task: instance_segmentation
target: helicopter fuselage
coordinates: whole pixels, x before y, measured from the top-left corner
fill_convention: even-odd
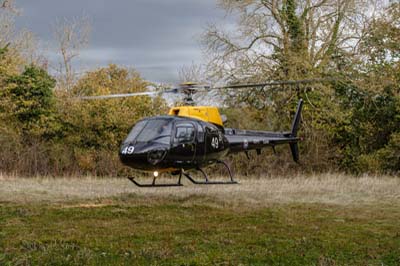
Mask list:
[[[250,150],[256,150],[259,155],[262,148],[288,143],[291,147],[294,160],[298,161],[297,143],[298,139],[296,135],[297,131],[298,123],[294,123],[290,132],[276,132],[230,129],[232,128],[224,128],[202,120],[193,118],[176,116],[157,116],[143,119],[136,124],[121,145],[119,153],[120,159],[123,164],[132,168],[146,171],[171,172],[182,170],[197,169],[214,163],[223,159],[227,154],[231,153],[246,152]]]
[[[121,146],[119,154],[121,162],[125,165],[140,170],[161,172],[182,169],[186,170],[199,167],[203,167],[213,163],[227,155],[230,147],[227,139],[222,130],[213,124],[196,119],[183,117],[171,116],[158,116],[144,119],[138,122],[124,141]]]

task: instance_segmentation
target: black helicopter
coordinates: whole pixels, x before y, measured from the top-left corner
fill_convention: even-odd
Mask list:
[[[145,118],[137,122],[121,145],[119,152],[120,159],[123,164],[135,169],[153,172],[154,177],[152,183],[146,184],[141,184],[132,177],[127,178],[139,187],[157,187],[182,186],[182,176],[186,177],[192,183],[201,185],[224,184],[237,184],[233,177],[230,167],[222,159],[229,154],[243,152],[247,154],[249,150],[254,150],[260,155],[262,148],[271,147],[275,150],[275,145],[288,144],[295,162],[299,162],[299,154],[297,133],[299,128],[303,103],[303,99],[299,100],[290,131],[282,132],[243,130],[224,127],[223,120],[216,107],[204,106],[194,106],[193,95],[200,90],[253,88],[289,84],[297,84],[315,82],[315,80],[306,80],[304,81],[290,81],[253,84],[235,85],[211,88],[198,85],[194,83],[186,83],[177,88],[160,91],[163,93],[172,93],[181,92],[186,95],[185,102],[187,106],[175,107],[171,108],[168,115]],[[222,164],[228,171],[230,179],[226,181],[210,181],[203,168],[212,164]],[[136,93],[81,97],[81,99],[100,99],[157,94],[161,92],[141,92]],[[164,171],[179,176],[177,183],[157,184],[155,179]],[[204,181],[198,181],[191,176],[189,172],[195,170],[201,172],[204,177]]]

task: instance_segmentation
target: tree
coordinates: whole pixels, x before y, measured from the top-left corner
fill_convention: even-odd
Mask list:
[[[204,35],[203,42],[207,50],[207,54],[211,55],[209,67],[213,76],[217,78],[223,78],[233,82],[247,80],[258,81],[270,79],[300,79],[308,77],[320,76],[329,72],[333,61],[352,54],[357,46],[358,41],[362,38],[362,31],[372,7],[363,0],[255,0],[249,1],[219,0],[220,5],[230,14],[234,14],[239,18],[234,32],[227,32],[214,25],[210,26]]]
[[[86,47],[89,41],[90,29],[90,23],[88,17],[81,17],[79,18],[74,18],[71,20],[65,18],[57,21],[54,27],[54,32],[56,40],[58,44],[58,48],[60,53],[62,57],[62,62],[57,70],[60,75],[59,81],[61,86],[67,89],[71,89],[76,78],[76,74],[73,69],[73,59],[79,56],[80,52],[82,48]]]
[[[399,59],[398,45],[399,37],[398,3],[389,1],[345,0],[252,0],[246,1],[220,0],[220,4],[229,14],[233,14],[237,20],[236,28],[230,32],[213,25],[205,32],[203,40],[209,59],[209,70],[212,77],[230,82],[256,82],[270,80],[292,80],[317,77],[334,76],[338,81],[327,84],[317,84],[242,91],[233,92],[233,104],[245,104],[262,109],[270,125],[276,129],[290,121],[290,112],[297,98],[305,98],[301,135],[306,136],[302,151],[305,164],[317,166],[312,169],[319,169],[327,161],[331,167],[340,166],[347,170],[365,171],[367,163],[361,163],[361,157],[370,156],[365,162],[377,156],[377,151],[384,148],[386,152],[379,153],[392,156],[397,153],[387,147],[397,147],[397,138],[392,135],[397,131],[394,125],[399,122],[396,113],[398,109]],[[384,170],[380,165],[377,169]]]
[[[399,139],[400,133],[399,127],[400,121],[400,47],[400,4],[394,2],[382,11],[381,15],[372,21],[365,30],[365,36],[359,45],[358,56],[357,79],[351,83],[337,84],[336,89],[337,99],[341,106],[346,118],[334,126],[334,140],[339,148],[337,152],[341,166],[346,169],[359,173],[367,171],[395,173],[400,171],[400,143]]]
[[[0,48],[0,130],[10,130],[10,123],[13,120],[10,115],[13,111],[13,104],[14,104],[11,100],[9,92],[9,83],[12,78],[20,74],[20,64],[24,61],[19,54],[9,43],[3,47]]]
[[[363,78],[357,81],[360,86],[366,88],[371,92],[382,92],[383,89],[388,86],[396,86],[400,81],[400,22],[400,3],[394,2],[386,8],[382,10],[381,14],[374,19],[365,29],[365,32],[363,40],[361,40],[359,48],[357,52],[358,58],[358,69]]]
[[[53,132],[54,128],[55,118],[54,100],[53,89],[55,85],[55,80],[44,70],[32,65],[26,67],[22,74],[10,77],[7,81],[7,94],[12,104],[11,115],[17,123],[17,125],[21,130],[22,134],[28,142],[33,137],[45,138],[50,136]]]
[[[0,47],[8,45],[8,53],[14,62],[18,60],[20,65],[30,64],[34,64],[38,65],[43,63],[44,57],[39,51],[38,46],[38,42],[34,35],[29,30],[25,29],[17,29],[15,25],[15,21],[21,13],[19,9],[15,6],[15,1],[11,0],[0,1]]]
[[[249,1],[219,0],[220,6],[226,10],[228,14],[234,14],[237,19],[237,23],[234,31],[229,32],[214,25],[210,26],[203,36],[203,44],[209,57],[208,69],[211,77],[217,80],[223,79],[229,83],[262,82],[269,80],[295,80],[339,75],[344,72],[350,73],[355,64],[353,58],[364,35],[364,28],[373,15],[374,7],[372,0],[253,0]],[[329,98],[334,92],[328,84],[313,84],[300,86],[281,86],[273,88],[254,90],[242,90],[230,95],[233,104],[248,104],[263,109],[273,109],[279,117],[285,117],[288,121],[291,115],[290,110],[294,107],[287,104],[295,104],[297,98],[303,97],[313,110],[313,123],[319,123],[324,120],[325,112],[337,108]]]
[[[0,47],[0,94],[4,85],[4,80],[8,78],[10,76],[17,73],[18,71],[18,65],[20,62],[17,57],[13,57],[13,55],[10,51],[10,44],[8,44],[3,47]]]
[[[76,84],[64,97],[61,94],[58,109],[61,110],[61,116],[63,123],[63,135],[61,139],[65,146],[70,147],[76,162],[81,170],[90,171],[95,174],[115,174],[119,168],[117,152],[121,142],[126,136],[134,123],[141,118],[158,114],[165,113],[165,102],[160,98],[153,98],[146,96],[99,100],[76,100],[76,96],[100,95],[116,93],[124,93],[145,91],[148,82],[142,79],[136,71],[119,67],[115,65],[110,65],[107,67],[98,69],[88,72],[78,80]]]
[[[17,14],[21,13],[20,12],[15,6],[15,1],[13,0],[2,0],[4,1],[0,1],[0,9],[11,12]]]

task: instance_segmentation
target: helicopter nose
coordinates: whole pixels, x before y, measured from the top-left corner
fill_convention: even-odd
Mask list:
[[[134,145],[136,146],[130,144],[122,146],[120,150],[119,156],[122,163],[128,166],[139,169],[151,169],[163,160],[167,154],[168,151],[166,147],[152,147],[151,143],[145,145]]]
[[[120,159],[122,163],[128,166],[141,165],[143,165],[147,163],[147,153],[143,151],[142,147],[135,146],[130,144],[126,145],[123,145],[120,150],[119,155]]]

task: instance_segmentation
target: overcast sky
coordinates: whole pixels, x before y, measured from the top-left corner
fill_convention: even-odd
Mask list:
[[[216,0],[16,0],[16,6],[22,10],[21,16],[17,18],[17,25],[21,28],[26,28],[35,33],[47,51],[47,55],[53,63],[55,59],[51,47],[54,47],[54,39],[53,28],[57,18],[72,18],[84,15],[90,18],[92,28],[89,46],[82,53],[78,60],[80,69],[87,69],[100,66],[105,66],[110,63],[133,67],[139,71],[144,78],[153,81],[174,83],[178,82],[178,69],[184,65],[199,64],[203,63],[201,48],[199,44],[199,36],[204,30],[208,23],[227,24],[224,11],[216,7]]]

